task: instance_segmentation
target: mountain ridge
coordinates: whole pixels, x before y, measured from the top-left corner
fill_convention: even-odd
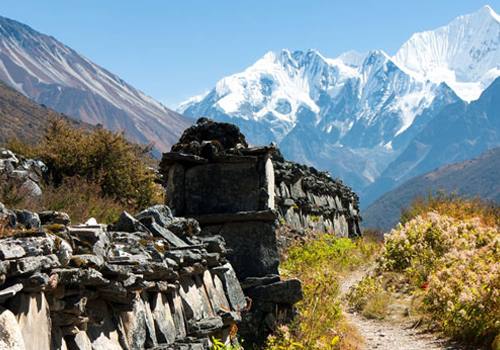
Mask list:
[[[101,124],[105,127],[117,131],[124,131],[129,138],[139,143],[154,143],[157,150],[167,150],[176,140],[182,131],[191,124],[191,120],[172,111],[127,83],[118,76],[99,66],[51,36],[40,33],[27,25],[4,17],[0,17],[0,79],[37,102],[42,103],[70,116],[94,124]]]
[[[382,50],[373,50],[363,54],[349,52],[336,58],[327,58],[316,50],[294,51],[285,49],[279,52],[268,52],[254,64],[243,71],[221,79],[212,90],[181,105],[180,112],[192,117],[205,116],[221,121],[236,123],[248,136],[250,143],[257,144],[278,143],[286,157],[330,171],[335,176],[343,179],[363,195],[363,191],[381,176],[389,165],[399,157],[410,144],[413,138],[424,130],[427,123],[439,114],[444,107],[463,100],[460,96],[464,94],[462,80],[439,79],[432,79],[419,73],[415,67],[405,64],[402,53],[391,56]],[[484,83],[471,82],[476,90],[482,92],[500,73],[496,58],[500,53],[500,24],[488,9],[483,8],[474,13],[456,18],[446,26],[436,29],[461,27],[466,33],[476,32],[481,35],[472,42],[466,42],[461,54],[468,55],[471,47],[478,49],[470,51]],[[445,43],[453,40],[442,36]],[[486,20],[486,26],[477,18]],[[461,36],[455,42],[459,46]],[[433,55],[425,56],[433,61]]]
[[[385,230],[389,230],[398,222],[402,209],[406,208],[416,197],[424,197],[430,193],[442,191],[468,197],[479,197],[484,200],[500,203],[500,187],[497,176],[500,171],[500,147],[486,151],[475,158],[456,163],[449,164],[427,173],[415,177],[405,182],[393,190],[386,193],[378,199],[362,213],[364,227],[376,228]]]

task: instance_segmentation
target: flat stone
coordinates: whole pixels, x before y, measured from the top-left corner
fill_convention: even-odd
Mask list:
[[[45,297],[44,293],[36,293],[30,294],[20,293],[10,300],[10,308],[16,316],[19,326],[21,330],[26,350],[50,349],[51,343],[51,323],[49,306]]]
[[[268,221],[272,222],[277,220],[278,216],[277,212],[273,210],[263,210],[259,211],[243,211],[234,213],[220,214],[212,214],[197,216],[193,216],[201,225],[205,225],[225,223],[239,222],[256,221]]]
[[[65,226],[70,224],[71,222],[69,215],[67,213],[55,211],[43,211],[38,213],[40,220],[42,225],[55,224],[65,225]]]
[[[35,233],[28,236],[17,236],[5,238],[0,240],[0,259],[5,260],[23,258],[21,257],[32,256],[48,255],[54,252],[55,248],[54,239],[41,232],[39,233]]]
[[[37,256],[30,256],[10,261],[8,269],[9,270],[8,275],[11,276],[18,276],[36,272],[45,271],[61,266],[56,255],[52,254],[51,255],[43,256],[35,257]]]
[[[6,301],[8,299],[14,296],[23,289],[23,285],[22,283],[18,283],[11,286],[0,291],[0,303],[2,303]]]
[[[175,340],[176,336],[176,330],[171,308],[167,296],[163,293],[155,293],[151,299],[151,305],[152,313],[156,330],[156,334],[159,342],[162,343],[172,344]]]
[[[110,281],[104,278],[101,272],[91,268],[85,269],[70,268],[66,269],[54,269],[53,272],[57,274],[59,278],[59,283],[63,285],[76,286],[102,286],[106,285],[110,283]]]
[[[138,297],[136,297],[133,302],[133,308],[131,311],[121,312],[119,317],[121,326],[123,330],[125,340],[130,349],[144,349],[146,341],[146,318],[144,304],[142,300]]]
[[[222,281],[224,285],[228,299],[231,305],[233,310],[238,311],[243,311],[247,306],[247,302],[244,294],[241,288],[235,272],[229,263],[221,267],[225,269],[221,274],[218,269],[212,269],[217,273],[219,273]]]
[[[26,349],[23,338],[23,334],[14,314],[10,310],[0,307],[0,350],[24,350]]]
[[[141,231],[146,232],[148,231],[146,227],[138,220],[132,216],[132,215],[125,211],[123,211],[120,215],[120,216],[117,222],[113,224],[113,230],[117,231],[130,232],[134,232]]]
[[[296,279],[292,279],[273,283],[267,285],[259,286],[249,291],[249,296],[253,299],[261,301],[277,303],[289,304],[293,304],[299,301],[303,298],[302,290],[300,281]]]
[[[79,331],[73,338],[68,341],[68,345],[69,349],[74,350],[93,350],[92,343],[86,332],[82,331]]]
[[[243,290],[245,290],[263,285],[266,285],[280,281],[280,276],[278,275],[266,275],[268,276],[258,277],[249,277],[247,278],[243,281],[241,283]]]

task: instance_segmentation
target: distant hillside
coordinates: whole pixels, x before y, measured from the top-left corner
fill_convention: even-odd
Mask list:
[[[378,179],[364,191],[364,197],[360,207],[366,208],[384,193],[395,188],[411,178],[426,173],[446,164],[459,162],[477,157],[489,150],[500,146],[500,78],[497,78],[481,95],[479,99],[469,103],[460,101],[447,106],[416,135],[404,151],[392,162]]]
[[[191,125],[192,120],[172,111],[127,83],[119,77],[94,63],[74,50],[50,36],[41,33],[21,23],[0,16],[0,79],[37,102],[42,103],[60,112],[93,125],[102,124],[105,128],[115,131],[124,131],[130,140],[143,144],[154,143],[156,151],[166,151],[175,143],[184,129]]]
[[[0,143],[3,143],[9,139],[16,137],[25,142],[31,143],[35,142],[40,138],[49,119],[56,117],[62,117],[67,119],[76,125],[87,125],[83,123],[75,121],[61,114],[34,102],[12,88],[1,82],[0,83]]]
[[[454,192],[460,195],[471,197],[478,196],[483,199],[500,203],[500,148],[495,148],[474,159],[448,165],[423,175],[411,179],[384,195],[367,208],[362,214],[364,227],[377,228],[387,230],[393,227],[398,221],[401,213],[401,209],[409,205],[414,198],[426,195],[432,191],[442,190],[446,192]]]

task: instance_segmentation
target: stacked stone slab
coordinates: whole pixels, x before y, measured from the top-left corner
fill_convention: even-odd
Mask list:
[[[359,226],[361,219],[359,213],[359,198],[349,187],[343,184],[341,180],[333,180],[328,173],[319,171],[314,168],[288,161],[283,158],[277,151],[273,157],[275,173],[275,196],[280,218],[300,235],[304,235],[307,231],[331,233],[341,237],[355,237],[361,234]]]
[[[0,183],[4,190],[15,191],[19,197],[31,198],[33,199],[38,197],[43,193],[40,186],[47,169],[45,164],[39,160],[27,159],[21,156],[15,154],[11,151],[4,148],[0,148]]]
[[[247,303],[232,266],[225,260],[226,249],[222,236],[200,236],[200,228],[195,220],[174,217],[167,206],[154,206],[134,216],[124,212],[116,223],[108,227],[92,222],[82,225],[70,225],[68,215],[56,212],[31,213],[27,211],[10,211],[0,204],[1,239],[0,246],[0,349],[179,349],[209,349],[212,336],[229,344]]]
[[[276,233],[278,222],[278,214],[275,208],[275,195],[274,170],[272,156],[275,151],[274,147],[248,147],[244,137],[235,125],[224,123],[218,123],[202,118],[193,126],[185,131],[178,143],[174,145],[171,152],[163,154],[160,168],[166,182],[167,196],[167,203],[177,215],[195,218],[199,221],[202,229],[201,235],[208,238],[218,235],[223,236],[229,249],[228,258],[234,268],[245,293],[251,300],[251,306],[239,328],[239,333],[245,340],[246,344],[260,344],[278,324],[291,321],[295,313],[294,304],[302,298],[301,285],[299,280],[282,281],[278,273],[279,257]]]

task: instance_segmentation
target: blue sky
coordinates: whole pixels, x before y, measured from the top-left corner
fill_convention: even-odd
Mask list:
[[[391,54],[414,32],[433,28],[445,24],[458,15],[473,12],[487,3],[500,12],[500,0],[483,1],[479,0],[337,0],[256,0],[248,1],[226,0],[134,0],[1,0],[0,15],[20,21],[55,37],[145,92],[171,107],[191,96],[205,91],[213,86],[221,77],[240,71],[254,62],[269,50],[315,48],[330,58],[351,49],[362,52],[379,47]]]

